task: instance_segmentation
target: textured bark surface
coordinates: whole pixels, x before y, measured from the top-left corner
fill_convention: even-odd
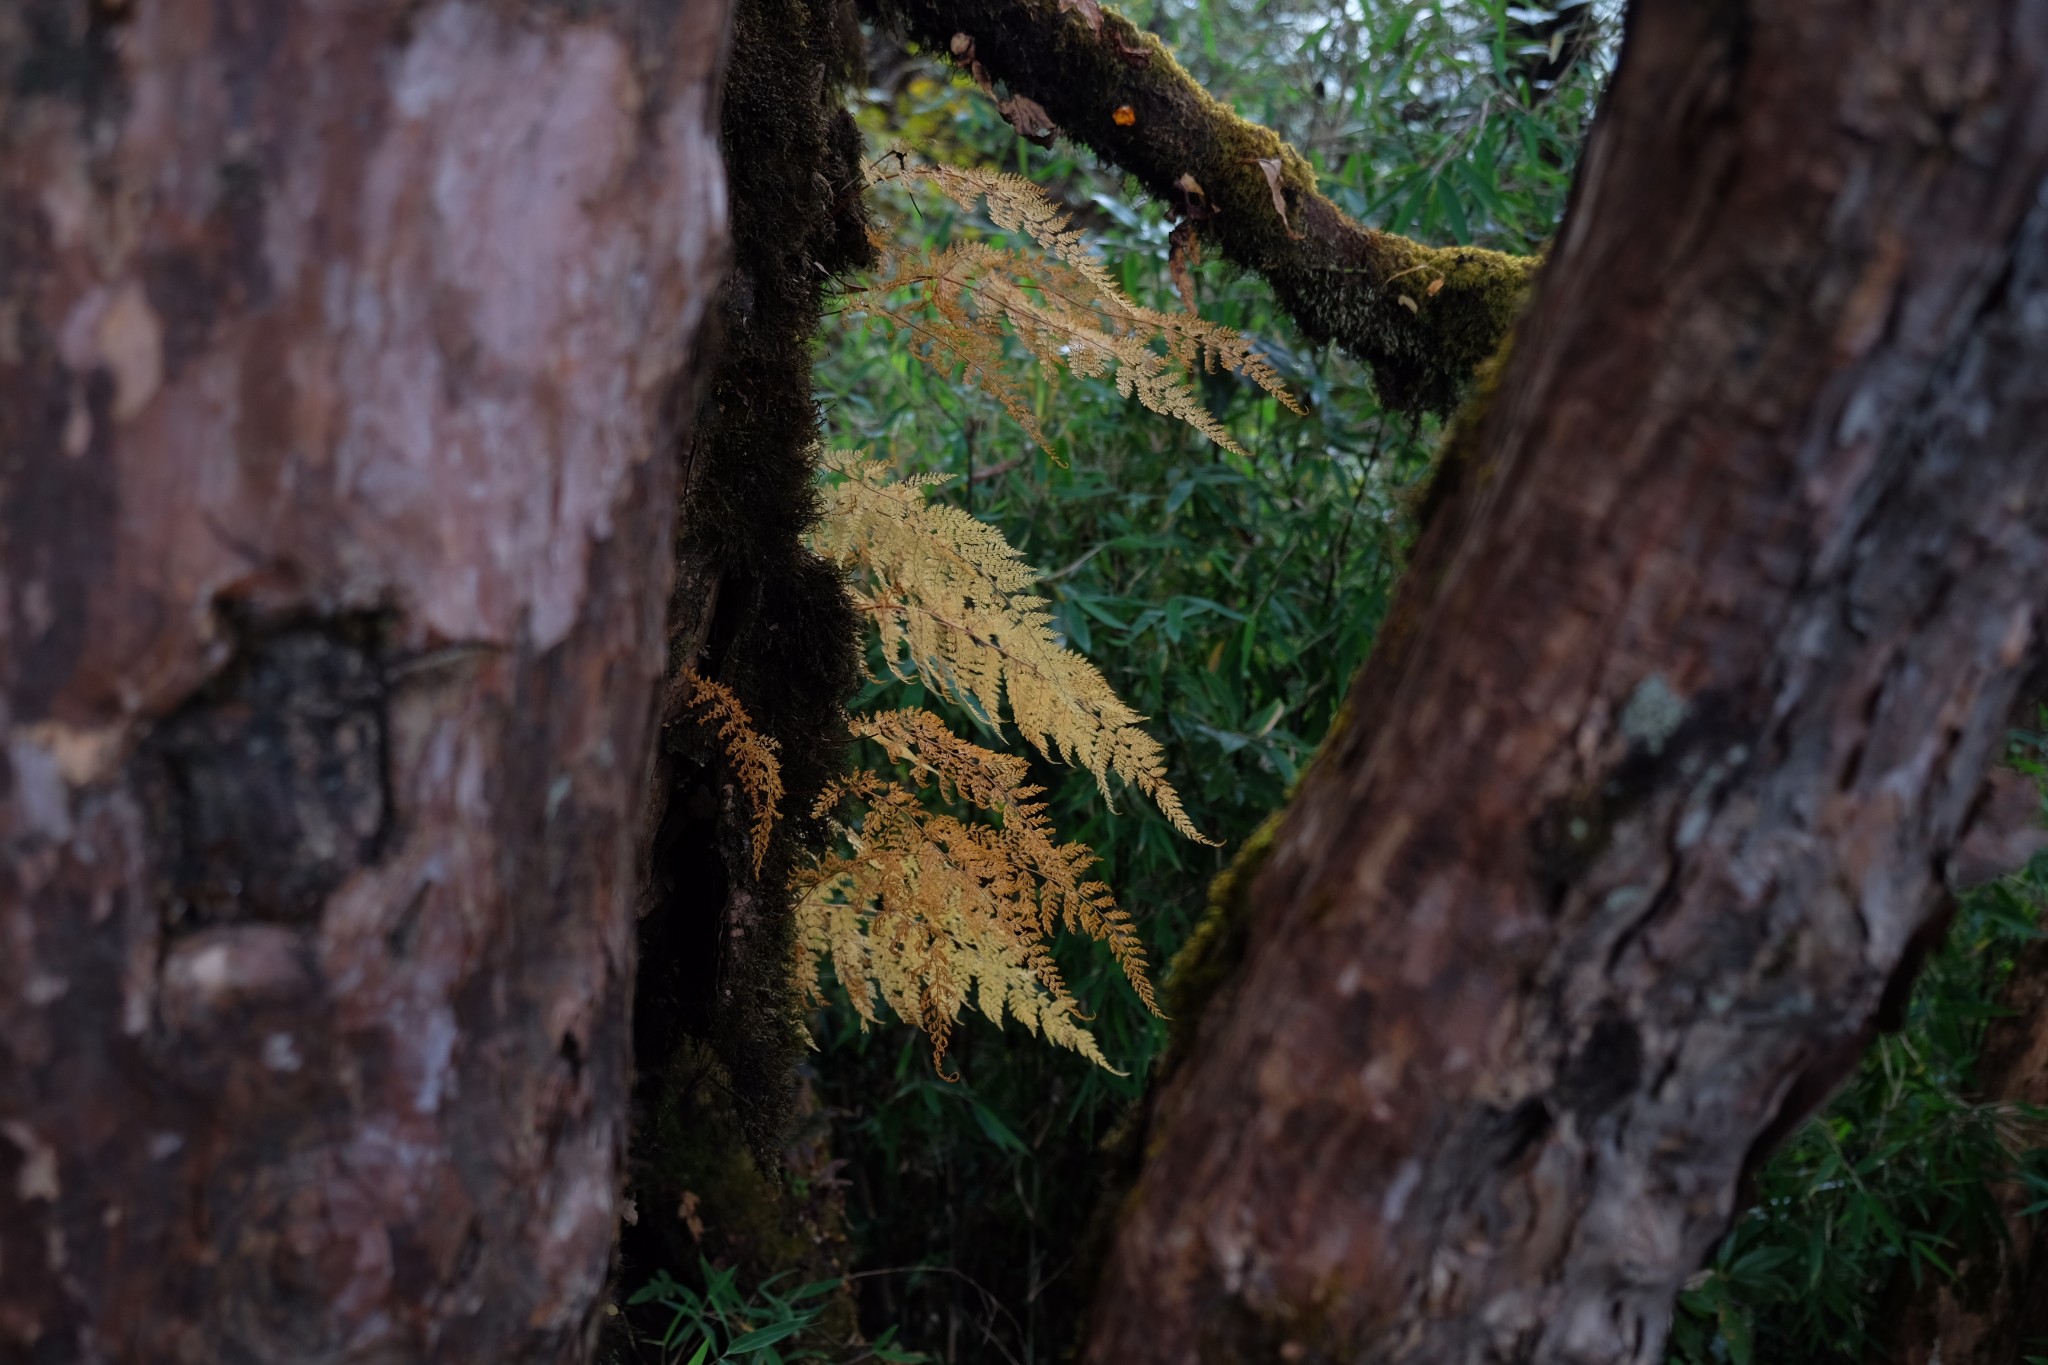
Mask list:
[[[725,213],[713,107],[726,15],[720,0],[463,3],[28,0],[0,7],[0,951],[0,1359],[63,1361],[536,1361],[580,1358],[608,1268],[625,1137],[632,909],[654,689],[661,667],[682,394],[691,344],[723,273]]]
[[[1648,1362],[1660,1359],[1672,1296],[1730,1218],[1743,1167],[1844,1075],[1945,898],[1945,862],[1969,828],[2023,668],[2038,652],[2048,573],[2048,5],[2036,0],[1639,1],[1560,243],[1486,407],[1454,440],[1453,487],[1433,519],[1350,710],[1250,878],[1248,943],[1156,1107],[1143,1174],[1126,1202],[1085,1358],[1100,1365],[1225,1360]]]
[[[1929,1275],[1917,1289],[1901,1283],[1895,1334],[1886,1358],[1897,1365],[2008,1365],[2048,1350],[2048,1241],[2038,1217],[2021,1217],[2035,1196],[2017,1181],[1998,1190],[1998,1205],[2006,1223],[2007,1240],[1959,1248],[1958,1277],[1952,1284]],[[1999,1104],[2048,1107],[2048,939],[2034,943],[2021,953],[1998,1004],[2008,1013],[1991,1024],[1978,1062],[1976,1087],[1981,1099]]]

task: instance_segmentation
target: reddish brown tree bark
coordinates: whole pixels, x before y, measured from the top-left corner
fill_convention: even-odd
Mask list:
[[[1849,1068],[1944,898],[1944,865],[1970,825],[2048,594],[2048,10],[2039,0],[1640,1],[1557,248],[1484,412],[1453,441],[1452,490],[1429,526],[1379,649],[1250,883],[1249,947],[1157,1104],[1141,1180],[1126,1202],[1086,1356],[1098,1365],[1225,1360],[1649,1362],[1660,1358],[1672,1296],[1729,1219],[1745,1165]]]
[[[624,1135],[631,910],[662,628],[689,347],[722,271],[724,220],[713,89],[726,18],[721,0],[264,4],[246,0],[30,0],[0,6],[0,839],[0,1359],[45,1361],[571,1361],[585,1354],[613,1239]]]

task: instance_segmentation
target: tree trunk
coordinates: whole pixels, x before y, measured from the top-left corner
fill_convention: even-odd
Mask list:
[[[0,7],[0,936],[0,1359],[62,1361],[554,1361],[584,1356],[611,1252],[625,1135],[632,907],[669,569],[680,420],[691,411],[689,348],[722,272],[725,228],[713,99],[726,15],[720,0],[464,3],[27,0]]]
[[[2038,1219],[2021,1216],[2036,1195],[2017,1181],[2000,1186],[1995,1199],[2006,1224],[2006,1240],[1959,1248],[1958,1277],[1951,1283],[1928,1275],[1918,1287],[1901,1284],[1894,1338],[1886,1358],[1898,1365],[2007,1365],[2048,1351],[2048,1243]],[[1987,1101],[2007,1106],[2048,1107],[2048,939],[2032,943],[2019,954],[1999,1004],[2007,1013],[1990,1024],[1978,1063],[1975,1089]]]
[[[1099,1365],[1224,1360],[1651,1362],[1660,1359],[1672,1297],[1732,1215],[1743,1168],[1831,1088],[1858,1055],[1916,940],[1937,931],[1947,862],[1972,820],[2048,595],[2048,99],[2048,4],[2038,0],[1637,1],[1618,74],[1556,251],[1485,405],[1454,432],[1441,500],[1348,714],[1263,853],[1241,869],[1247,946],[1156,1103],[1143,1175],[1125,1203],[1085,1357]]]

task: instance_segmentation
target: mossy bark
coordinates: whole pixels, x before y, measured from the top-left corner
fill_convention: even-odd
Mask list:
[[[911,36],[940,55],[951,52],[956,34],[971,42],[973,58],[995,79],[1040,103],[1061,131],[1134,176],[1148,194],[1192,218],[1204,239],[1235,264],[1262,276],[1303,331],[1316,341],[1334,340],[1370,366],[1382,402],[1398,412],[1447,414],[1456,406],[1475,369],[1499,344],[1526,296],[1540,260],[1469,247],[1433,247],[1358,224],[1318,191],[1313,168],[1272,130],[1244,119],[1207,93],[1156,38],[1106,6],[1094,27],[1078,5],[1052,0],[862,0],[871,15],[903,24]],[[1261,162],[1273,164],[1276,185]]]
[[[1969,848],[2025,667],[2044,658],[2040,603],[2048,593],[2048,466],[2038,456],[2048,404],[2048,33],[2036,0],[1726,5],[1637,0],[1612,99],[1593,135],[1571,221],[1488,398],[1452,436],[1455,449],[1384,633],[1350,697],[1352,722],[1311,769],[1252,878],[1243,959],[1155,1100],[1142,1174],[1124,1205],[1084,1360],[1095,1363],[1533,1360],[1645,1365],[1660,1359],[1673,1296],[1728,1223],[1746,1166],[1846,1074],[1948,902],[1945,870]]]
[[[790,870],[823,833],[809,812],[847,747],[842,707],[860,679],[859,627],[837,571],[805,548],[803,537],[818,515],[816,450],[820,423],[811,388],[812,347],[829,278],[869,262],[857,135],[840,96],[857,63],[858,25],[850,10],[830,0],[741,0],[735,11],[721,125],[732,215],[733,262],[716,317],[720,356],[696,410],[695,439],[685,456],[675,590],[669,609],[669,675],[652,797],[656,819],[641,913],[639,984],[634,1025],[638,1080],[633,1189],[642,1218],[623,1235],[628,1282],[661,1267],[685,1276],[700,1252],[736,1259],[754,1278],[798,1267],[829,1275],[837,1258],[832,1201],[794,1189],[784,1159],[799,1088],[794,1069],[807,1047],[792,989]],[[781,818],[757,870],[749,834],[754,816],[715,734],[689,718],[687,668],[735,692],[758,731],[776,744],[785,790]]]

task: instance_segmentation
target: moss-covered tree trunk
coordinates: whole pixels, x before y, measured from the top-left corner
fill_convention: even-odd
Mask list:
[[[859,626],[838,571],[803,544],[817,511],[819,416],[812,388],[812,351],[830,278],[869,263],[859,138],[842,95],[858,64],[858,25],[846,0],[736,0],[720,124],[732,215],[732,267],[714,314],[719,343],[684,459],[675,589],[668,610],[668,666],[652,792],[655,816],[640,915],[633,1195],[643,1212],[622,1237],[622,1273],[631,1285],[660,1270],[686,1275],[704,1254],[741,1267],[749,1283],[801,1266],[808,1281],[841,1271],[836,1189],[830,1181],[780,1181],[800,1089],[792,1070],[808,1046],[793,989],[790,869],[824,829],[811,810],[848,744],[842,705],[860,682]],[[737,777],[727,745],[692,705],[696,677],[730,690],[758,734],[776,747],[783,794],[769,838],[755,845],[756,798]],[[828,1328],[850,1327],[850,1298],[828,1316]],[[797,1143],[804,1160],[825,1161],[821,1145]]]
[[[2048,5],[2039,0],[1637,0],[1617,78],[1553,258],[1482,413],[1461,427],[1447,488],[1348,713],[1256,864],[1240,870],[1245,947],[1156,1103],[1141,1177],[1125,1203],[1085,1358],[1100,1365],[1203,1361],[1656,1362],[1674,1294],[1733,1214],[1742,1170],[1852,1066],[1920,938],[1937,931],[1949,860],[1975,819],[2023,667],[2040,654],[2048,565]]]
[[[0,1122],[0,1359],[15,1361],[574,1361],[585,1357],[611,1254],[626,1136],[631,935],[682,435],[694,405],[692,345],[725,268],[725,226],[714,97],[728,14],[722,0],[428,0],[424,3],[22,0],[0,6]]]

